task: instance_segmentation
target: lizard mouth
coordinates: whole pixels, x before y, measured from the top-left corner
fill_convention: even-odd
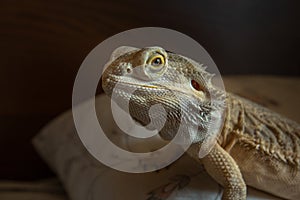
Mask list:
[[[175,96],[184,96],[187,98],[198,98],[192,95],[195,95],[190,93],[185,92],[185,90],[176,88],[176,87],[169,85],[171,86],[166,86],[158,84],[140,81],[141,82],[134,82],[129,80],[123,79],[118,76],[112,75],[108,75],[110,76],[105,79],[106,80],[103,85],[104,86],[103,88],[106,94],[110,96],[115,92],[124,91],[121,93],[132,93],[133,91],[140,90],[147,91],[149,95],[149,93],[155,93],[157,90],[158,94],[160,94],[164,92],[165,93],[174,93],[178,94]]]
[[[112,94],[116,89],[118,90],[122,90],[126,91],[127,89],[134,90],[144,89],[145,90],[149,89],[152,90],[159,89],[159,86],[147,84],[148,83],[135,83],[124,80],[121,80],[113,76],[106,79],[105,84],[102,85],[104,86],[103,88],[106,94]],[[160,89],[162,89],[161,87]]]
[[[127,85],[132,87],[141,88],[148,88],[157,89],[158,87],[159,86],[151,85],[137,84],[126,82],[122,82],[120,81],[116,84],[120,83],[118,84]]]
[[[113,81],[115,85],[114,87],[122,86],[123,88],[123,86],[128,87],[133,87],[138,89],[139,88],[148,88],[157,89],[158,87],[159,86],[151,85],[142,84],[128,82],[126,81]]]

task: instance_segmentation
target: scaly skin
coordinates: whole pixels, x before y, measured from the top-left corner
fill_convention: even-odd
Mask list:
[[[114,51],[102,78],[102,84],[104,91],[114,99],[121,108],[125,106],[124,102],[129,101],[129,113],[135,120],[144,125],[152,123],[148,128],[153,129],[163,121],[159,112],[152,120],[148,115],[148,111],[152,105],[161,104],[167,113],[167,119],[159,134],[164,140],[170,140],[176,135],[179,125],[183,121],[195,128],[190,132],[191,127],[185,127],[188,139],[193,139],[193,143],[187,152],[192,157],[203,164],[209,174],[224,187],[222,199],[227,200],[246,199],[246,184],[256,188],[286,199],[300,199],[300,125],[250,101],[233,94],[227,93],[213,86],[210,80],[212,76],[202,66],[188,58],[167,51],[158,47],[139,49],[128,47],[121,47]],[[216,142],[204,158],[199,159],[199,151],[206,138],[214,135],[209,128],[211,120],[214,124],[215,130],[219,134]],[[217,102],[224,102],[226,108],[222,114],[217,112],[223,108],[222,104]],[[190,137],[191,133],[196,133],[196,137]],[[224,118],[224,126],[220,125]],[[218,113],[217,117],[211,113]]]

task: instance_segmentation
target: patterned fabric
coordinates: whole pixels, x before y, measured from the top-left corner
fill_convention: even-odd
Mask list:
[[[177,199],[175,200],[200,199],[220,199],[222,189],[213,179],[208,176],[203,168],[195,161],[185,155],[170,166],[156,172],[141,174],[132,174],[120,172],[109,168],[103,165],[92,157],[83,146],[76,133],[73,122],[71,110],[57,118],[42,130],[34,139],[34,144],[37,150],[55,172],[63,183],[65,189],[72,200],[107,199],[154,200]],[[295,91],[300,91],[300,83],[299,79],[294,79],[270,77],[232,77],[224,79],[228,90],[232,91],[251,99],[272,109],[288,116],[299,122],[299,115],[294,107],[299,105],[299,92],[295,96]],[[104,129],[111,134],[110,139],[119,144],[131,149],[136,149],[151,150],[151,147],[146,147],[126,138],[120,142],[114,136],[120,134],[113,121],[110,111],[110,100],[106,97],[101,95],[96,98],[96,108],[99,115],[99,120]],[[248,199],[279,199],[251,188],[248,188]],[[82,123],[86,123],[86,119],[82,119]]]

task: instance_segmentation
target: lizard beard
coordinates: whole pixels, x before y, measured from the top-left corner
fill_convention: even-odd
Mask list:
[[[132,118],[136,121],[144,126],[148,129],[153,130],[158,130],[161,137],[165,140],[171,140],[175,137],[178,132],[185,134],[184,137],[187,140],[195,142],[200,142],[204,140],[207,135],[207,128],[209,124],[210,115],[207,109],[204,113],[200,105],[189,105],[186,100],[183,105],[178,97],[179,96],[175,96],[172,91],[164,93],[164,96],[152,98],[152,96],[146,91],[135,91],[131,98],[134,98],[134,100],[129,101],[129,111]],[[159,105],[158,109],[155,109],[155,112],[150,113],[151,108],[156,105]],[[201,111],[205,114],[200,115]]]

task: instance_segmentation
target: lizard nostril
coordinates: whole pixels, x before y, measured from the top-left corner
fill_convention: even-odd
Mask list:
[[[131,67],[127,67],[126,70],[127,73],[131,73],[132,72],[132,68]]]

